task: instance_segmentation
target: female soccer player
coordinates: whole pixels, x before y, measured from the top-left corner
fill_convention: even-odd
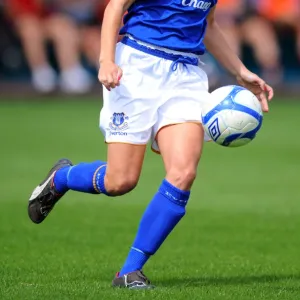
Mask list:
[[[29,215],[33,222],[38,223],[42,222],[60,198],[70,189],[83,192],[115,196],[124,194],[135,188],[140,175],[147,143],[151,140],[153,150],[159,151],[163,159],[166,175],[142,217],[134,243],[122,268],[113,281],[113,286],[133,288],[147,288],[152,286],[141,270],[147,261],[158,249],[184,215],[203,146],[204,134],[201,124],[201,108],[209,98],[207,76],[200,66],[199,56],[205,52],[205,47],[236,78],[239,84],[251,90],[260,99],[264,112],[268,111],[268,102],[273,96],[273,90],[260,78],[247,69],[227,44],[214,17],[217,0],[136,0],[111,0],[106,8],[102,28],[99,81],[104,85],[104,103],[100,118],[100,125],[108,145],[108,153],[107,162],[99,161],[74,165],[68,160],[61,160],[55,164],[44,181],[34,190],[29,202]],[[123,15],[127,11],[120,34],[124,36],[121,42],[116,44]]]

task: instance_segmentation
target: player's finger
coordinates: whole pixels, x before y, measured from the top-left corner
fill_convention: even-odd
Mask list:
[[[119,68],[118,71],[117,75],[118,83],[118,87],[120,84],[120,82],[123,75],[123,72],[121,68]]]
[[[267,84],[266,83],[265,81],[260,78],[257,79],[259,79],[258,82],[260,89],[268,94],[268,98],[266,98],[270,101],[273,98],[274,94],[274,92],[272,88],[272,87]],[[264,93],[261,94],[264,100],[266,97]]]
[[[113,75],[113,82],[115,86],[118,86],[119,85],[118,72],[115,72]]]
[[[115,86],[119,86],[120,84],[120,79],[121,79],[123,74],[122,69],[118,67],[118,69],[116,73],[114,75],[114,82]]]
[[[265,93],[266,91],[268,95],[268,99],[269,101],[273,99],[272,98],[274,97],[274,91],[272,87],[267,84],[265,84]]]
[[[111,90],[110,87],[110,85],[106,83],[107,84],[103,83],[102,83],[105,88],[109,91]]]
[[[99,71],[98,78],[99,82],[103,84],[103,81],[104,83],[106,79],[102,74],[101,75]]]
[[[107,79],[105,78],[107,77],[99,76],[99,80],[104,87],[109,91],[110,91],[110,84],[109,84]]]
[[[268,101],[264,92],[263,92],[259,95],[259,99],[261,103],[261,105],[263,112],[268,112],[269,110]]]
[[[107,81],[103,83],[102,83],[107,90],[110,91],[111,90],[110,85]]]
[[[120,81],[123,75],[123,72],[121,68],[119,67],[118,68],[117,78],[119,82]]]
[[[114,81],[113,74],[109,74],[107,77],[107,80],[110,88],[114,88],[115,86]]]
[[[265,81],[258,77],[257,83],[262,91],[265,91],[266,89],[266,85]]]
[[[252,93],[254,93],[256,95],[260,95],[260,94],[262,91],[260,87],[258,86],[252,85],[251,88]]]

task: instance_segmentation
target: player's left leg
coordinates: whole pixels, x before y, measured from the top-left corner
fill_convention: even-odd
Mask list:
[[[176,70],[168,74],[165,93],[166,100],[158,109],[158,118],[152,130],[152,137],[154,138],[152,146],[153,150],[159,150],[162,155],[166,171],[166,176],[148,206],[142,217],[136,237],[134,242],[119,276],[114,279],[113,285],[131,287],[126,283],[134,281],[138,281],[138,270],[141,270],[151,255],[155,254],[164,241],[185,214],[185,208],[188,202],[190,195],[190,190],[196,175],[197,166],[201,155],[204,137],[203,129],[201,123],[201,109],[203,104],[209,100],[207,77],[202,69],[194,66],[180,65]],[[144,281],[140,279],[142,287]]]
[[[134,242],[124,265],[118,277],[113,281],[113,285],[117,285],[124,286],[124,277],[136,276],[136,271],[141,270],[149,258],[154,255],[164,241],[185,214],[185,208],[188,202],[192,185],[196,176],[197,167],[201,155],[204,136],[202,125],[198,123],[183,123],[164,127],[158,132],[156,140],[163,158],[166,171],[166,177],[162,182],[157,192],[148,206],[143,216]]]

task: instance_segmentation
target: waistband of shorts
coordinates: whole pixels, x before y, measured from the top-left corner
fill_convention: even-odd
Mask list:
[[[193,54],[176,51],[160,47],[159,47],[146,43],[140,41],[135,39],[128,35],[125,35],[121,41],[121,43],[122,43],[135,49],[146,53],[157,57],[165,59],[170,60],[177,63],[190,64],[196,66],[198,66],[200,61],[197,55]]]

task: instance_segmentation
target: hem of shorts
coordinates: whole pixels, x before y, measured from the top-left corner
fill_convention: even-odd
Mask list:
[[[154,138],[153,141],[156,141],[157,136],[160,131],[164,128],[175,125],[183,124],[187,123],[202,124],[200,121],[184,121],[180,122],[172,123],[164,125],[160,128],[158,129],[157,133],[156,133]],[[159,150],[154,149],[152,146],[153,142],[152,142],[151,146],[151,150],[155,153],[159,155],[161,154]]]

